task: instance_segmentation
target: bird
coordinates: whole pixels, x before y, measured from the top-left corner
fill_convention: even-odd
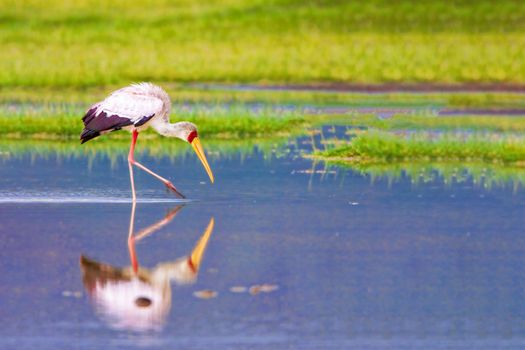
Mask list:
[[[113,92],[105,99],[92,105],[82,119],[84,127],[80,135],[81,144],[102,135],[119,130],[126,130],[132,133],[131,142],[128,157],[128,162],[132,195],[132,199],[136,202],[136,197],[133,170],[133,165],[160,180],[169,189],[180,197],[185,198],[170,181],[154,172],[135,160],[134,155],[135,147],[139,133],[150,127],[160,134],[167,137],[174,137],[190,143],[204,167],[212,183],[214,183],[214,176],[206,158],[199,137],[196,124],[186,121],[171,123],[169,118],[171,107],[170,99],[166,91],[159,86],[148,82],[130,84]]]

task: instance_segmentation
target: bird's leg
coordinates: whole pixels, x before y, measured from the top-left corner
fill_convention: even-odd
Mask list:
[[[181,198],[185,198],[185,196],[177,190],[175,186],[168,180],[157,174],[138,162],[134,158],[134,149],[138,135],[138,131],[134,130],[133,133],[132,146],[131,144],[130,152],[128,156],[128,163],[134,165],[148,173],[163,182],[167,188],[171,190],[175,193]],[[132,188],[134,186],[132,180]]]
[[[179,192],[173,184],[168,180],[157,174],[149,169],[138,162],[137,161],[133,161],[134,165],[148,173],[158,179],[164,183],[166,187],[182,198],[186,198],[183,194]]]
[[[133,158],[135,146],[138,135],[138,131],[134,130],[132,136],[132,140],[128,156],[128,163],[130,178],[132,194],[132,200],[134,204],[136,201],[136,195],[134,183],[133,167],[132,167],[134,160],[133,161],[134,157]]]

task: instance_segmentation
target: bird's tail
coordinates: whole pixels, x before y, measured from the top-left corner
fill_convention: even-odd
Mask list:
[[[88,129],[83,129],[83,130],[80,136],[81,144],[82,144],[100,135],[100,132],[94,130]]]

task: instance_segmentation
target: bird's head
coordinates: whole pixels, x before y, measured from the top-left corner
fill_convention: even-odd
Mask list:
[[[180,130],[177,136],[183,140],[191,144],[198,157],[202,163],[212,183],[214,182],[214,176],[208,163],[205,155],[198,135],[197,126],[190,122],[180,122],[178,126],[179,126]]]

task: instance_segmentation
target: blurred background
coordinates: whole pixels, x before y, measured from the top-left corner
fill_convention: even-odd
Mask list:
[[[72,1],[16,1],[4,0],[1,4],[1,34],[0,83],[2,87],[81,87],[128,83],[132,81],[150,80],[160,82],[293,83],[374,83],[397,82],[458,83],[525,82],[525,70],[522,56],[525,40],[523,36],[525,6],[522,1],[503,0],[496,4],[492,1],[381,1],[299,1],[281,0],[261,1],[235,0],[213,1],[100,1],[94,0]]]

